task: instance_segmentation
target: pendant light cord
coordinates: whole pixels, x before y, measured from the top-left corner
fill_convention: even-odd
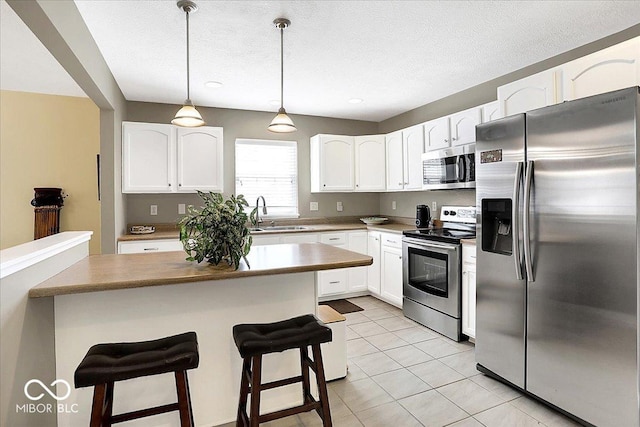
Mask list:
[[[189,49],[190,45],[189,38],[189,10],[186,10],[186,32],[187,50],[186,54],[187,60],[187,100],[190,101],[190,60]]]
[[[279,108],[283,109],[283,29],[284,31],[283,25],[280,26],[281,46],[281,107]]]

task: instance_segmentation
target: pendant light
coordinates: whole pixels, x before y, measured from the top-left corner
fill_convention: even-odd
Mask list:
[[[291,24],[290,20],[283,18],[276,18],[273,22],[280,31],[281,45],[281,87],[280,108],[277,114],[268,127],[269,131],[280,133],[284,133],[293,132],[297,130],[291,119],[287,114],[283,106],[283,30]]]
[[[190,83],[189,52],[189,13],[197,11],[197,7],[196,3],[190,0],[181,0],[177,2],[178,9],[179,8],[185,12],[186,16],[187,66],[187,97],[182,107],[176,114],[174,118],[171,122],[172,124],[184,127],[194,127],[201,126],[205,124],[200,114],[193,104],[190,98]]]

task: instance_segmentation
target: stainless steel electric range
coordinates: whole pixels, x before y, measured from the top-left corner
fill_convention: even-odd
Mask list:
[[[441,210],[440,218],[443,223],[442,228],[433,228],[404,231],[403,244],[403,311],[405,316],[422,324],[439,333],[457,341],[461,341],[461,240],[475,238],[476,207],[443,206]]]

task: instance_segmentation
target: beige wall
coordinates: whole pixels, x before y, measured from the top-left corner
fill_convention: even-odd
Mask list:
[[[346,135],[364,135],[376,133],[378,123],[309,116],[291,115],[299,131],[288,134],[276,134],[268,131],[267,127],[276,112],[266,112],[197,107],[209,126],[224,127],[224,195],[235,193],[235,139],[241,138],[293,140],[298,141],[298,161],[299,183],[298,192],[300,217],[319,217],[349,215],[371,215],[379,213],[379,193],[350,193],[310,194],[310,162],[309,141],[311,136],[321,133],[330,133]],[[200,206],[198,195],[164,194],[147,195],[130,194],[126,196],[127,210],[127,222],[132,223],[145,223],[174,222],[178,219],[177,204],[182,203]],[[174,105],[135,102],[127,102],[127,120],[136,122],[169,123],[180,106]],[[149,207],[152,203],[158,205],[158,216],[149,216]],[[320,210],[312,212],[309,209],[309,201],[318,201]],[[343,202],[344,209],[341,213],[335,209],[338,201]]]
[[[60,231],[89,230],[94,232],[90,245],[90,253],[100,253],[101,230],[100,223],[100,203],[97,198],[97,182],[96,155],[100,152],[99,139],[99,109],[89,98],[81,98],[6,91],[2,91],[0,98],[0,245],[2,249],[33,240],[34,218],[33,207],[29,204],[34,195],[33,187],[61,187],[68,196],[61,212]]]

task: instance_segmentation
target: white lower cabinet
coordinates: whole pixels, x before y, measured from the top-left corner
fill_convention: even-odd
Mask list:
[[[381,288],[380,297],[384,300],[398,307],[402,308],[402,298],[403,294],[402,285],[402,238],[400,234],[384,233],[380,233],[381,237],[381,253],[380,257],[381,273]]]
[[[183,251],[183,246],[179,239],[159,239],[157,240],[147,240],[125,241],[118,242],[118,254],[146,253],[150,253],[170,251]]]
[[[353,230],[355,231],[312,233],[305,232],[299,233],[271,233],[267,235],[253,235],[253,245],[269,245],[285,243],[322,243],[368,255],[367,231],[363,230]],[[358,293],[362,294],[367,291],[368,267],[355,267],[324,271],[317,272],[318,284],[318,296],[327,299]]]
[[[371,266],[367,267],[367,283],[369,292],[379,297],[381,292],[381,274],[380,257],[381,253],[380,232],[374,231],[368,231],[368,239],[367,254],[373,258],[373,262]]]
[[[475,338],[476,310],[476,245],[465,243],[464,242],[462,252],[462,333],[472,338]]]
[[[367,281],[368,271],[368,267],[354,267],[348,269],[348,292],[358,292],[367,291],[368,287]],[[356,231],[347,233],[348,237],[348,250],[359,253],[364,255],[368,255],[368,238],[367,231]]]

